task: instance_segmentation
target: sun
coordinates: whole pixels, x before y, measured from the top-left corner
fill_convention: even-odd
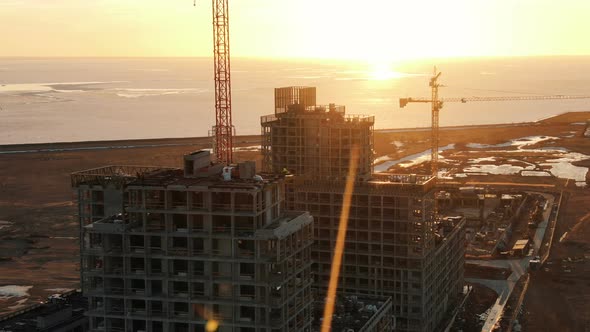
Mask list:
[[[393,69],[393,62],[385,60],[373,60],[368,63],[368,75],[371,80],[376,80],[381,81],[385,80],[398,79],[404,76]]]

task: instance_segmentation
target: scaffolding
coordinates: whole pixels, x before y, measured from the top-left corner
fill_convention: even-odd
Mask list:
[[[275,113],[282,113],[286,112],[288,107],[295,104],[299,104],[303,107],[314,106],[316,105],[316,87],[308,87],[298,86],[296,87],[291,87],[275,88]]]
[[[296,87],[275,90],[275,103],[277,107],[275,114],[261,117],[263,166],[265,171],[277,173],[288,172],[297,175],[303,175],[342,181],[348,173],[352,146],[359,146],[359,156],[358,179],[368,178],[372,172],[372,162],[374,153],[373,130],[375,120],[374,116],[354,115],[346,115],[345,107],[333,104],[325,105],[308,105],[311,101],[315,102],[315,88],[306,88],[302,90]],[[313,98],[308,98],[304,92],[313,89]]]

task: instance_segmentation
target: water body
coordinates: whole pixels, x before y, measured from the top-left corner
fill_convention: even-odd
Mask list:
[[[172,137],[206,136],[214,120],[212,59],[129,59],[58,59],[20,59],[2,58],[0,64],[0,144],[36,143]],[[346,62],[300,60],[281,61],[234,59],[232,63],[233,119],[238,134],[256,134],[260,132],[260,116],[273,113],[274,87],[295,85],[316,86],[319,104],[335,103],[346,106],[347,113],[376,115],[376,129],[424,127],[430,124],[429,105],[416,103],[400,110],[397,98],[429,96],[428,78],[435,63],[443,73],[442,82],[447,86],[440,91],[443,97],[570,94],[575,95],[588,94],[587,88],[590,84],[590,57],[533,57],[528,58],[490,58],[410,62],[393,64],[390,72],[375,72],[370,64]],[[590,111],[590,100],[564,101],[488,102],[465,104],[446,104],[441,114],[441,126],[458,125],[504,123],[531,121],[568,111]]]

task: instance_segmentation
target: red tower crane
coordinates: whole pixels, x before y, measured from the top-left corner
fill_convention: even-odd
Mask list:
[[[214,152],[218,162],[226,164],[232,163],[233,159],[233,141],[234,127],[232,123],[231,92],[230,51],[229,26],[229,19],[228,0],[212,0],[214,57],[215,104],[216,116],[216,122],[212,129],[214,141]],[[196,0],[193,3],[196,5]]]
[[[433,75],[430,80],[431,94],[431,98],[399,98],[400,108],[404,107],[409,103],[432,103],[431,153],[431,170],[434,177],[438,177],[438,161],[439,139],[439,113],[445,102],[462,102],[460,103],[487,101],[516,101],[539,100],[554,100],[577,99],[590,99],[590,96],[549,95],[543,96],[511,96],[489,97],[444,98],[439,98],[438,89],[443,86],[438,81],[442,73],[437,71],[435,66]]]

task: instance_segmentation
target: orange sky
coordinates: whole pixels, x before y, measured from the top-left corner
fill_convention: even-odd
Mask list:
[[[575,55],[590,54],[590,45],[587,41],[590,30],[590,0],[368,0],[361,1],[343,0],[230,0],[232,55],[252,57],[292,57],[354,59],[381,61],[435,57],[472,56],[555,55]],[[1,0],[0,5],[0,20],[3,31],[0,35],[0,56],[211,56],[211,0],[198,0],[195,8],[190,0]]]

